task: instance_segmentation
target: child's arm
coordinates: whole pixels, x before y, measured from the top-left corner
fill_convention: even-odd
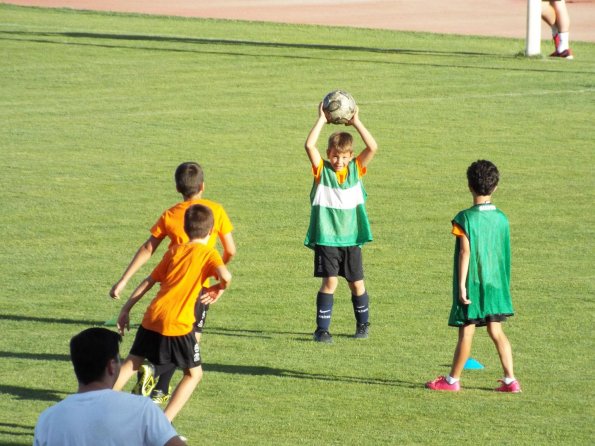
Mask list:
[[[322,158],[318,149],[316,145],[322,129],[324,125],[328,123],[328,122],[322,108],[323,103],[321,102],[319,105],[319,115],[317,120],[314,126],[308,135],[307,139],[305,143],[305,149],[312,165],[314,168],[318,168]]]
[[[472,303],[468,298],[467,294],[466,283],[468,274],[470,255],[470,245],[469,240],[466,235],[458,236],[460,247],[459,245],[458,268],[459,296],[460,303],[464,305],[468,305]]]
[[[359,154],[358,158],[360,163],[362,167],[366,167],[368,163],[372,160],[376,153],[378,148],[377,144],[374,138],[364,125],[359,118],[359,109],[357,106],[354,115],[350,121],[345,125],[351,125],[357,130],[366,146],[364,150]]]
[[[130,278],[149,260],[160,244],[162,240],[151,235],[139,248],[128,266],[119,280],[112,287],[109,294],[113,299],[119,299],[122,292]]]
[[[216,302],[220,298],[224,291],[229,286],[232,277],[231,274],[225,265],[220,265],[222,266],[217,267],[216,272],[219,279],[219,283],[213,285],[206,289],[204,293],[200,297],[200,302],[206,304],[210,304]]]
[[[123,337],[125,329],[130,330],[129,323],[130,323],[129,314],[133,306],[152,288],[156,281],[149,276],[145,279],[144,279],[134,291],[128,300],[122,308],[117,320],[117,329]]]
[[[223,262],[227,265],[232,259],[236,254],[236,247],[234,239],[231,232],[220,237],[220,241],[222,245],[223,249],[223,253],[222,258]]]

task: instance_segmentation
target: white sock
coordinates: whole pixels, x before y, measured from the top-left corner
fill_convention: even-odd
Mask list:
[[[504,384],[509,385],[513,382],[517,380],[513,377],[511,378],[505,377],[503,380]]]
[[[459,379],[453,378],[449,375],[446,376],[446,380],[450,385],[454,384],[459,381]]]
[[[569,49],[569,35],[568,31],[563,33],[559,33],[560,41],[559,46],[556,50],[560,53],[568,49]]]

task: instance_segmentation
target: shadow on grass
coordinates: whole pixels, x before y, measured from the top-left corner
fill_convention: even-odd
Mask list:
[[[394,386],[410,388],[419,388],[420,384],[416,382],[411,382],[393,379],[389,379],[357,376],[343,376],[307,373],[298,371],[261,366],[230,365],[222,364],[203,364],[204,371],[232,374],[237,374],[253,376],[269,376],[298,379],[314,380],[318,381],[351,383],[360,384],[373,385]]]
[[[23,31],[0,31],[2,34],[42,37],[63,37],[77,39],[83,39],[141,41],[203,45],[223,45],[234,46],[280,48],[355,52],[393,54],[425,55],[444,56],[460,55],[469,56],[489,56],[502,57],[502,54],[481,52],[459,51],[419,50],[399,48],[385,48],[345,45],[272,42],[247,40],[200,38],[133,34],[121,34],[78,32],[45,32]]]
[[[351,53],[374,53],[419,56],[441,56],[488,57],[504,59],[520,59],[516,55],[478,52],[458,51],[423,50],[399,48],[386,48],[317,44],[272,42],[226,39],[175,37],[148,35],[115,34],[80,32],[44,32],[22,31],[0,31],[0,35],[5,34],[0,40],[22,41],[63,45],[93,46],[107,48],[153,51],[161,51],[251,57],[267,57],[329,61],[328,54],[317,56],[291,54],[291,55],[276,54],[250,53],[238,51],[221,51],[155,47],[145,46],[129,46],[105,43],[73,42],[50,40],[56,38],[84,39],[125,41],[136,42],[150,42],[198,45],[222,45],[238,47],[297,49],[324,51],[341,51]],[[535,72],[585,73],[565,70],[528,68],[524,67],[502,67],[466,65],[456,65],[447,62],[443,64],[435,63],[423,63],[396,61],[356,59],[348,59],[341,57],[342,62],[351,62],[376,63],[398,65],[416,65],[423,66],[489,70]]]
[[[250,337],[266,339],[272,339],[273,335],[287,335],[303,337],[304,336],[311,337],[312,333],[284,331],[270,330],[264,330],[242,329],[241,328],[235,329],[206,326],[203,333],[208,336],[209,334],[234,337]]]
[[[12,438],[19,436],[23,436],[32,437],[34,433],[34,426],[11,423],[4,423],[0,422],[0,435],[6,435]],[[29,443],[9,443],[15,445],[31,445],[30,441]]]
[[[0,314],[0,320],[4,320],[20,322],[36,322],[54,324],[64,324],[79,325],[96,326],[100,326],[105,325],[103,321],[92,320],[76,319],[60,318],[40,317],[26,316],[20,315]]]
[[[59,361],[63,361],[70,362],[70,356],[66,354],[31,353],[19,352],[14,352],[0,351],[0,358],[17,359],[36,360]]]
[[[65,398],[69,394],[66,392],[56,391],[48,389],[38,389],[25,387],[6,385],[0,384],[0,393],[12,395],[15,399],[20,400],[45,401],[52,402],[58,402]]]

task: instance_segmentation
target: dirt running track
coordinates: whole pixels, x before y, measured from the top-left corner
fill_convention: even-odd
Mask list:
[[[525,38],[527,0],[389,0],[379,1],[351,0],[0,0],[0,2],[21,5],[121,12],[136,12],[148,14],[263,21],[291,23],[335,25],[455,34]],[[571,41],[576,40],[595,42],[595,0],[567,0],[571,21]],[[543,25],[542,30],[543,39],[549,38],[551,32]],[[545,45],[544,52],[551,49]]]

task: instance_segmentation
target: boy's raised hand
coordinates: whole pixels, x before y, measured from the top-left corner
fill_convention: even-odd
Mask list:
[[[328,123],[330,122],[323,108],[323,102],[320,102],[319,104],[319,108],[318,112],[319,118],[320,119],[324,118],[325,123],[329,124]]]
[[[356,105],[355,109],[354,114],[350,120],[346,123],[345,122],[345,126],[353,126],[356,121],[359,121],[359,107]]]

